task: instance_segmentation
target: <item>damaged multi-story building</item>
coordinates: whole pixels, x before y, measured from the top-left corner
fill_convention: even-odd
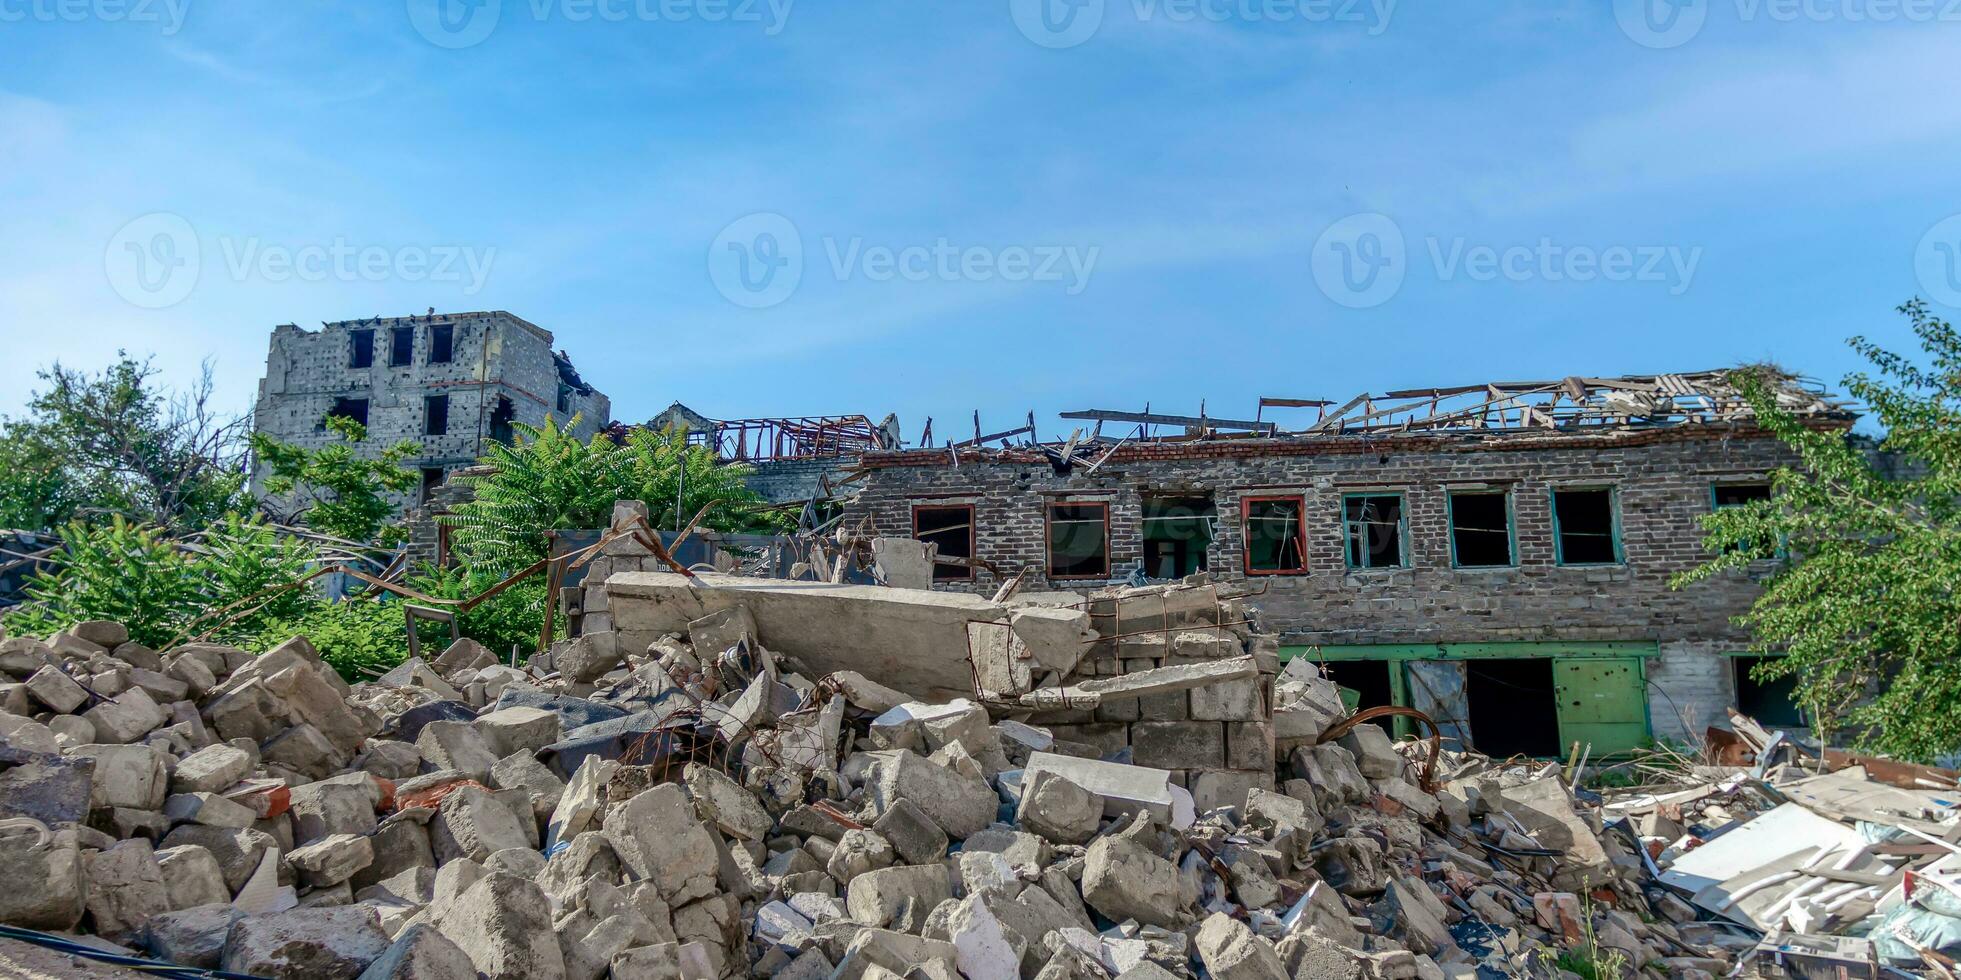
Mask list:
[[[405,510],[423,501],[454,470],[474,464],[488,442],[511,442],[516,424],[542,425],[549,416],[563,425],[576,419],[572,431],[583,439],[606,428],[610,421],[610,399],[582,380],[568,356],[555,350],[553,333],[505,311],[435,313],[425,315],[332,322],[310,331],[289,323],[273,329],[265,376],[260,385],[254,420],[257,432],[313,450],[340,440],[326,425],[328,417],[343,416],[366,425],[369,439],[356,450],[371,455],[400,440],[414,441],[421,449],[410,463],[422,474],[419,489],[396,500]],[[262,496],[264,472],[254,472],[253,490]]]
[[[1563,755],[1577,742],[1598,754],[1630,749],[1652,738],[1698,733],[1736,704],[1770,724],[1801,724],[1784,691],[1753,679],[1747,634],[1732,621],[1750,606],[1775,559],[1680,590],[1669,579],[1709,558],[1700,519],[1714,509],[1768,497],[1772,470],[1798,462],[1792,450],[1761,427],[1724,372],[1473,385],[1359,396],[1344,403],[1269,398],[1254,421],[1112,412],[1069,413],[1098,427],[1064,444],[965,444],[864,454],[842,522],[874,534],[904,534],[937,544],[936,588],[989,594],[1017,575],[1027,587],[1078,591],[1205,573],[1247,597],[1288,655],[1319,659],[1359,703],[1416,706],[1488,755]],[[1780,375],[1779,401],[1810,427],[1844,432],[1856,416],[1814,384]],[[1313,419],[1290,431],[1262,416],[1281,408]]]

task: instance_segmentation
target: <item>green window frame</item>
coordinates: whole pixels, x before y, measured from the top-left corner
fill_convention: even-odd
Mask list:
[[[1356,492],[1342,495],[1342,522],[1345,560],[1348,568],[1356,570],[1373,570],[1410,567],[1410,548],[1407,503],[1406,495],[1401,492]],[[1375,548],[1361,546],[1366,539],[1358,535],[1367,534],[1369,528],[1395,526],[1397,538],[1396,564],[1370,564],[1370,556]],[[1372,519],[1365,510],[1359,517],[1351,514],[1355,502],[1389,499],[1396,500],[1396,518],[1394,522]]]
[[[1512,494],[1507,490],[1460,490],[1447,492],[1447,534],[1453,568],[1515,568],[1519,565],[1516,533],[1516,522]],[[1457,502],[1462,497],[1501,497],[1507,560],[1501,563],[1489,563],[1467,564],[1461,559],[1458,539],[1457,514]],[[1492,529],[1466,529],[1486,532]]]
[[[1549,492],[1556,565],[1570,567],[1605,567],[1625,564],[1625,555],[1620,517],[1619,488],[1609,485],[1554,486]],[[1569,530],[1562,527],[1560,511],[1560,498],[1562,494],[1580,494],[1604,492],[1607,506],[1607,530],[1612,556],[1608,561],[1580,561],[1568,559],[1566,541],[1567,535],[1597,537],[1600,532]]]

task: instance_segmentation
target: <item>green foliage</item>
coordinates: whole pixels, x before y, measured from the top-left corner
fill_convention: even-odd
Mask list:
[[[1703,519],[1710,561],[1674,579],[1680,588],[1785,552],[1789,559],[1765,580],[1763,593],[1739,623],[1751,630],[1755,650],[1788,654],[1756,668],[1761,681],[1795,675],[1797,699],[1826,733],[1846,729],[1862,747],[1924,762],[1961,744],[1961,501],[1961,335],[1916,300],[1902,307],[1932,364],[1925,369],[1858,336],[1848,343],[1877,367],[1877,377],[1855,372],[1843,381],[1848,393],[1868,407],[1887,433],[1877,448],[1905,464],[1882,472],[1874,459],[1840,433],[1811,429],[1777,405],[1774,381],[1763,369],[1741,369],[1733,375],[1763,425],[1800,455],[1803,464],[1774,473],[1772,499],[1717,511]]]
[[[77,506],[77,493],[68,475],[55,459],[8,427],[0,427],[0,528],[38,530],[54,527],[71,518]]]
[[[56,365],[38,375],[47,387],[31,395],[26,416],[0,421],[0,523],[35,530],[54,528],[75,519],[94,520],[115,513],[134,521],[183,529],[203,527],[249,505],[244,489],[242,438],[245,420],[216,418],[209,407],[212,385],[208,369],[192,389],[175,398],[156,386],[154,368],[118,352],[118,361],[95,375]]]
[[[235,638],[242,647],[257,652],[267,651],[295,635],[306,635],[326,662],[350,682],[372,679],[373,675],[400,664],[407,658],[406,618],[401,602],[364,599],[335,602],[313,600],[291,615],[259,624]],[[427,628],[419,634],[427,642],[443,645],[447,635]]]
[[[45,635],[85,620],[113,620],[127,624],[133,640],[162,649],[194,625],[216,625],[223,618],[214,611],[241,603],[235,611],[247,613],[238,629],[297,613],[309,600],[299,588],[246,602],[273,586],[289,583],[303,574],[315,555],[307,545],[278,535],[260,519],[231,514],[194,540],[175,540],[158,526],[132,524],[118,516],[105,524],[70,523],[62,530],[63,549],[55,555],[53,569],[36,577],[26,588],[31,600],[8,613],[3,622],[10,633]],[[213,612],[207,623],[194,623],[196,616]]]
[[[548,530],[605,528],[610,522],[614,502],[624,498],[646,501],[655,527],[675,526],[676,497],[685,476],[685,498],[679,502],[685,520],[712,501],[719,504],[701,523],[723,532],[774,529],[780,522],[742,482],[751,471],[745,466],[718,464],[707,446],[688,446],[682,430],[635,431],[623,447],[599,435],[584,443],[570,434],[578,418],[562,429],[549,417],[542,428],[518,424],[519,436],[512,445],[492,444],[482,462],[492,467],[486,475],[461,475],[475,495],[440,520],[454,528],[453,547],[465,565],[481,573],[501,575],[523,568],[548,554]]]
[[[461,616],[457,625],[461,635],[479,642],[500,658],[507,659],[514,647],[522,657],[538,650],[546,604],[546,579],[544,573],[539,573],[507,589]],[[438,598],[462,600],[479,594],[500,582],[502,577],[493,573],[456,568],[442,569],[424,564],[406,583],[408,587]],[[564,618],[555,616],[554,639],[565,636]],[[448,642],[446,634],[437,641],[443,646]]]
[[[343,440],[313,452],[259,433],[250,436],[250,446],[267,469],[266,488],[272,495],[294,498],[298,518],[316,530],[348,540],[365,543],[377,540],[397,508],[385,495],[406,492],[418,486],[419,474],[401,464],[421,450],[419,444],[405,439],[382,449],[375,459],[363,459],[357,449],[367,438],[367,427],[352,419],[331,416],[325,424]],[[394,544],[397,534],[389,534],[381,543]]]

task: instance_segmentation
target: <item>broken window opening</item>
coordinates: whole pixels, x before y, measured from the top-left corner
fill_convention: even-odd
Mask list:
[[[1541,758],[1557,757],[1562,749],[1552,659],[1475,659],[1467,661],[1466,690],[1470,730],[1475,749],[1495,760],[1520,755]]]
[[[445,478],[445,470],[440,467],[425,467],[421,469],[421,482],[418,497],[418,503],[422,506],[427,506],[437,488],[441,486]]]
[[[1207,569],[1207,550],[1213,538],[1217,507],[1211,497],[1176,497],[1148,497],[1144,500],[1141,532],[1145,575],[1152,578],[1178,579]]]
[[[409,366],[413,361],[414,327],[391,327],[389,367]]]
[[[508,397],[499,396],[489,419],[489,431],[491,440],[510,446],[514,440],[515,407]]]
[[[368,423],[369,415],[369,400],[365,398],[348,398],[342,397],[335,400],[331,409],[327,414],[327,418],[347,418],[365,427]]]
[[[449,419],[449,396],[444,394],[425,396],[425,418],[424,435],[439,436],[447,434]]]
[[[428,360],[430,364],[447,363],[452,362],[454,349],[454,325],[442,324],[431,327],[431,340]]]
[[[563,417],[571,411],[571,390],[568,386],[560,385],[557,391],[556,404],[556,410]]]
[[[1297,497],[1254,497],[1242,499],[1242,521],[1245,544],[1244,562],[1247,574],[1304,574],[1307,570],[1302,500]]]
[[[1107,578],[1109,574],[1109,504],[1101,502],[1051,503],[1048,509],[1048,561],[1050,578]]]
[[[1403,501],[1401,495],[1352,495],[1344,498],[1344,527],[1349,567],[1367,569],[1404,567],[1406,563]]]
[[[1614,491],[1609,488],[1554,490],[1552,494],[1556,561],[1562,565],[1615,564],[1621,560],[1620,544],[1614,516]]]
[[[1351,714],[1364,709],[1395,704],[1390,672],[1396,665],[1388,660],[1336,660],[1323,663],[1327,676],[1338,685],[1343,702]],[[1394,734],[1394,717],[1382,717],[1371,722]]]
[[[1512,537],[1509,495],[1503,492],[1460,492],[1449,494],[1448,501],[1453,563],[1459,567],[1504,567],[1516,564]]]
[[[1717,484],[1712,489],[1714,506],[1719,509],[1729,507],[1743,506],[1756,501],[1771,499],[1771,488],[1769,484]]]
[[[1732,658],[1737,706],[1739,711],[1764,725],[1777,728],[1808,728],[1808,723],[1796,698],[1797,677],[1788,674],[1766,682],[1756,679],[1754,672],[1759,665],[1781,659],[1777,656],[1741,656]]]
[[[974,509],[972,505],[921,505],[913,508],[913,537],[921,542],[937,545],[940,557],[971,559],[975,556],[975,540]],[[972,580],[975,570],[970,566],[935,563],[931,577],[936,581]]]
[[[350,369],[364,369],[372,366],[374,354],[374,330],[352,330],[350,334]]]
[[[1747,506],[1756,502],[1771,500],[1772,488],[1768,483],[1750,483],[1746,484],[1716,484],[1711,487],[1713,509],[1717,510]],[[1757,558],[1784,558],[1783,541],[1775,539],[1755,540],[1740,539],[1723,542],[1723,552],[1749,551]]]

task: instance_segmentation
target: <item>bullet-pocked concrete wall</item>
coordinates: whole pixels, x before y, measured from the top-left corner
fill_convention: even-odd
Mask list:
[[[1744,650],[1748,637],[1731,622],[1760,592],[1756,581],[1771,564],[1674,591],[1667,580],[1707,558],[1698,519],[1711,511],[1716,484],[1764,482],[1770,470],[1797,461],[1781,443],[1753,429],[1709,427],[1533,438],[1361,437],[1151,445],[1123,449],[1091,474],[1057,475],[1046,462],[1012,454],[962,452],[956,468],[944,452],[917,450],[868,456],[860,493],[846,508],[845,527],[870,516],[878,534],[911,535],[916,505],[973,504],[976,554],[1006,576],[1030,567],[1028,587],[1086,591],[1123,581],[1142,565],[1142,510],[1147,496],[1210,496],[1217,511],[1206,567],[1215,576],[1253,593],[1263,629],[1279,633],[1284,644],[1405,644],[1543,641],[1639,641],[1656,643],[1659,656],[1648,661],[1652,724],[1657,735],[1719,723],[1735,695],[1727,653]],[[1624,560],[1607,566],[1562,566],[1555,561],[1551,494],[1554,488],[1613,488]],[[1045,513],[1050,502],[1106,501],[1110,507],[1110,579],[1050,581],[1046,574]],[[1517,564],[1500,568],[1455,568],[1451,557],[1446,498],[1461,490],[1502,490],[1510,496]],[[1274,496],[1302,499],[1308,568],[1301,574],[1247,576],[1243,558],[1242,499]],[[1340,510],[1344,494],[1380,491],[1404,496],[1409,568],[1366,570],[1348,569]],[[1001,581],[983,569],[971,580],[939,586],[990,594]]]
[[[403,439],[418,443],[421,449],[406,466],[450,471],[473,464],[492,435],[492,424],[500,399],[508,400],[515,422],[541,426],[549,415],[562,424],[578,415],[577,435],[586,439],[610,423],[610,401],[603,393],[566,384],[554,358],[552,333],[502,311],[345,321],[326,324],[316,331],[285,324],[274,329],[255,413],[255,429],[281,441],[316,450],[340,439],[325,427],[325,418],[340,398],[368,400],[368,438],[361,451],[370,456]],[[373,361],[370,367],[353,368],[353,333],[362,330],[374,331]],[[448,425],[443,435],[426,432],[430,396],[448,396]],[[414,339],[407,363],[390,364],[392,330],[409,329]],[[452,354],[448,362],[429,362],[436,326],[452,328]],[[404,510],[415,504],[418,490],[396,496]],[[263,471],[254,473],[254,492],[263,493]]]

